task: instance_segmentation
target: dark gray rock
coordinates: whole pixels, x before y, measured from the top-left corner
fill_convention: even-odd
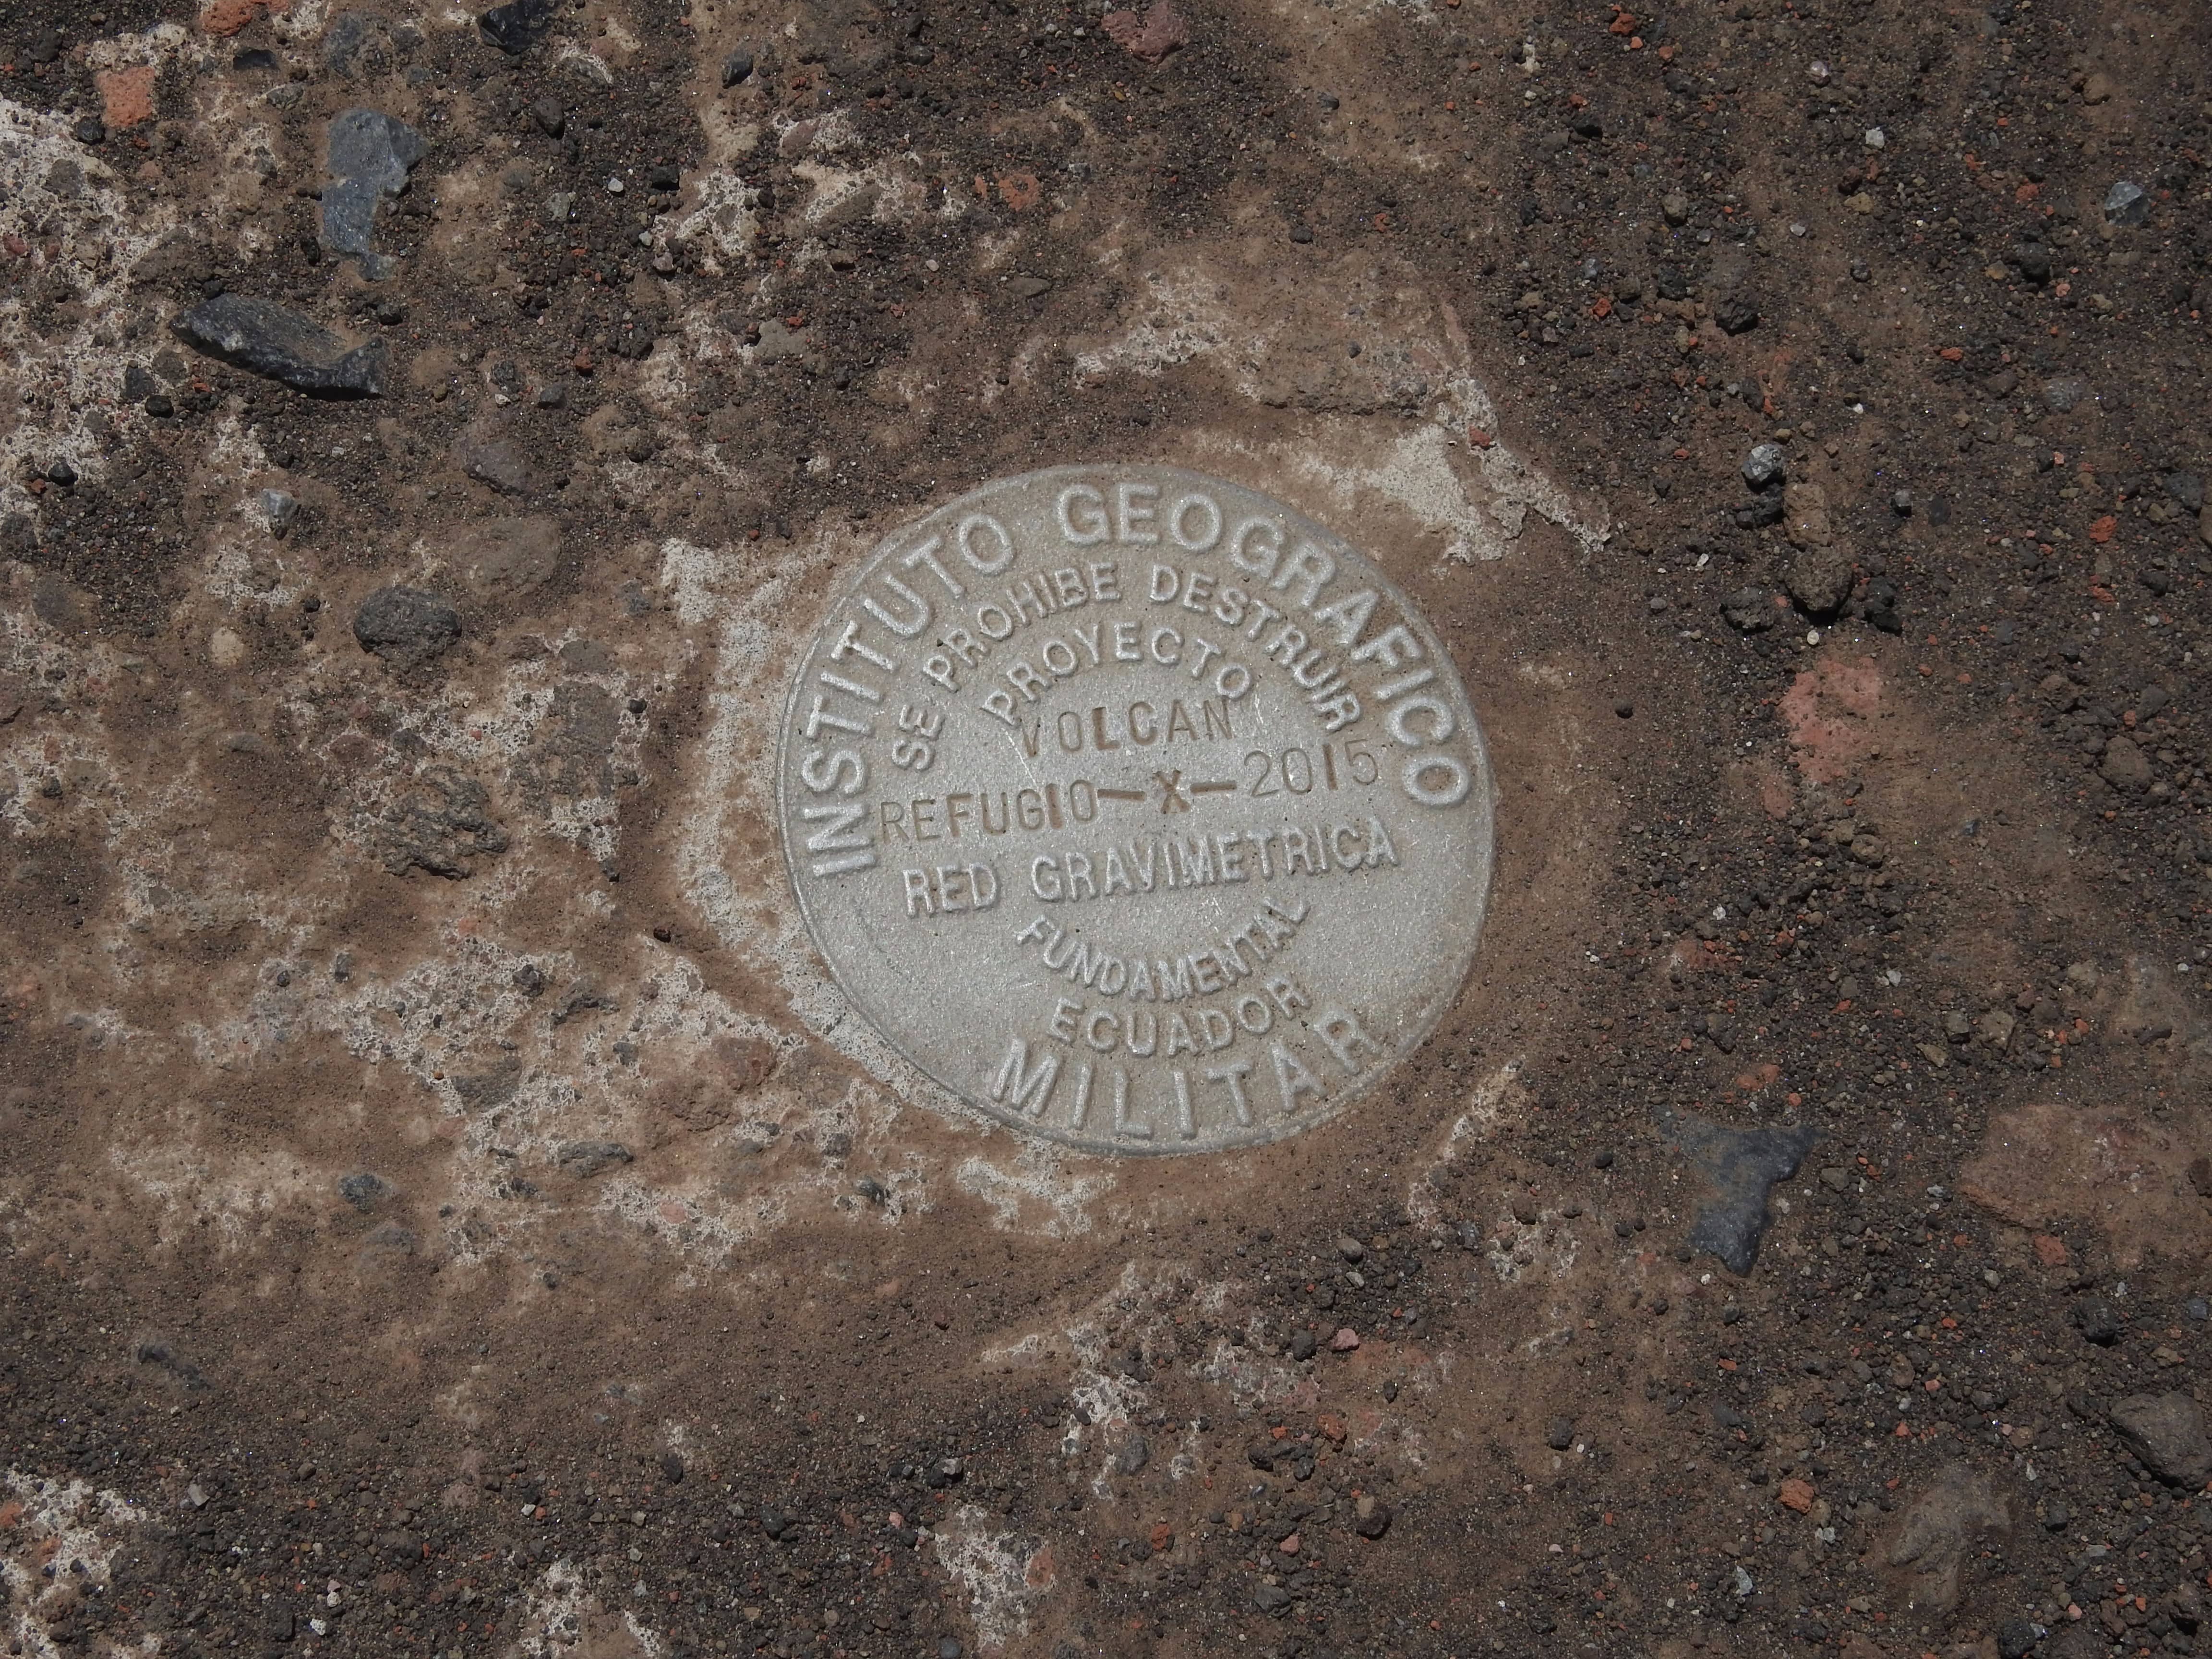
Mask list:
[[[2056,413],[2068,413],[2090,398],[2090,390],[2087,381],[2078,376],[2063,375],[2046,380],[2041,389],[2041,394],[2046,405]]]
[[[384,349],[380,339],[349,349],[341,337],[308,318],[272,301],[224,293],[191,308],[176,318],[172,330],[195,349],[238,367],[279,381],[310,396],[337,398],[380,396]]]
[[[357,1210],[367,1212],[392,1191],[390,1185],[380,1177],[370,1172],[355,1172],[341,1177],[337,1184],[340,1197]]]
[[[352,624],[355,636],[362,647],[397,667],[408,668],[420,665],[442,654],[459,641],[461,632],[460,617],[453,605],[433,593],[404,586],[392,586],[375,591],[362,605]]]
[[[430,764],[401,787],[369,836],[388,872],[400,877],[416,867],[447,879],[464,879],[474,873],[473,859],[501,854],[509,845],[506,831],[490,817],[488,793],[480,781],[449,765]],[[471,1081],[482,1085],[500,1073]],[[514,1083],[508,1081],[506,1093],[512,1095]]]
[[[726,89],[740,84],[753,74],[756,63],[755,54],[750,49],[739,48],[730,52],[723,59],[720,69],[721,85]]]
[[[345,11],[332,16],[325,27],[318,48],[324,67],[335,73],[350,77],[365,46],[386,27],[382,19],[364,12]]]
[[[1692,1249],[1717,1255],[1731,1273],[1749,1273],[1768,1222],[1767,1199],[1773,1184],[1793,1176],[1817,1137],[1810,1126],[1785,1126],[1743,1131],[1709,1122],[1689,1114],[1663,1109],[1659,1116],[1662,1130],[1716,1188],[1715,1198],[1695,1217],[1688,1241]]]
[[[556,1164],[562,1170],[583,1180],[631,1162],[633,1155],[623,1144],[610,1140],[580,1140],[562,1144],[556,1151]]]
[[[322,233],[325,244],[337,253],[358,257],[363,276],[375,281],[389,274],[392,262],[374,251],[374,238],[375,211],[384,199],[405,191],[410,169],[428,154],[428,144],[414,128],[380,112],[353,108],[334,118],[329,130],[327,161],[331,179],[322,198]]]
[[[2201,476],[2192,471],[2177,471],[2164,475],[2163,484],[2167,494],[2191,514],[2200,512],[2205,504],[2205,491]]]
[[[2087,1296],[2074,1305],[2069,1317],[2085,1340],[2098,1346],[2111,1346],[2118,1340],[2122,1332],[2121,1325],[2109,1303],[2101,1296]]]
[[[1741,473],[1746,483],[1754,489],[1764,490],[1785,481],[1787,475],[1787,459],[1785,453],[1779,444],[1769,441],[1755,445],[1749,452],[1742,465]]]
[[[485,43],[511,56],[520,56],[547,32],[555,16],[552,0],[512,0],[509,3],[489,9],[477,17],[478,30]]]
[[[1133,1476],[1141,1471],[1149,1462],[1152,1450],[1145,1436],[1138,1435],[1132,1437],[1122,1448],[1115,1458],[1115,1466],[1118,1473],[1125,1476]]]
[[[1879,577],[1869,580],[1863,599],[1864,619],[1878,630],[1894,635],[1902,634],[1902,621],[1898,607],[1899,592],[1895,583],[1888,579]]]
[[[2142,186],[2129,179],[2124,179],[2114,182],[2103,203],[2106,217],[2115,225],[2131,227],[2142,225],[2148,218],[2151,204],[2150,198]]]
[[[282,538],[286,535],[296,518],[299,509],[298,500],[287,491],[275,489],[264,489],[259,492],[258,501],[264,521],[273,537]]]
[[[2212,1479],[2212,1437],[2209,1437],[2201,1408],[2187,1394],[2170,1393],[2131,1395],[2114,1402],[2110,1413],[2111,1425],[2134,1455],[2158,1480],[2172,1486],[2199,1489]]]
[[[563,134],[566,123],[566,112],[557,99],[549,96],[538,99],[530,106],[532,118],[542,131],[549,137],[558,137]]]
[[[1745,295],[1730,295],[1716,303],[1713,312],[1714,319],[1726,334],[1732,336],[1742,334],[1755,327],[1760,319],[1760,314],[1755,303]]]
[[[1731,592],[1721,601],[1720,610],[1724,620],[1741,632],[1753,633],[1765,631],[1772,626],[1776,617],[1776,607],[1768,592],[1763,588],[1750,586]]]
[[[453,1083],[456,1095],[467,1108],[479,1113],[506,1105],[516,1094],[522,1073],[520,1062],[511,1058],[501,1060],[483,1073],[455,1075]]]

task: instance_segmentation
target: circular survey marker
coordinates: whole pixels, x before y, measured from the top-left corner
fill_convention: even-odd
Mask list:
[[[1328,1119],[1420,1042],[1456,994],[1480,932],[1492,859],[1492,788],[1484,739],[1452,660],[1406,596],[1354,548],[1278,501],[1233,483],[1164,466],[1054,468],[996,481],[890,535],[830,611],[794,678],[779,748],[779,816],[795,890],[814,940],[850,1000],[910,1062],[951,1092],[1019,1130],[1100,1153],[1183,1153],[1266,1142]]]

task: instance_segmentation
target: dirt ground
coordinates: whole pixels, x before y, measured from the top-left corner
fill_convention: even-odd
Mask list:
[[[406,0],[11,0],[0,16],[0,1555],[10,1655],[927,1656],[2136,1655],[2203,1646],[2212,1182],[2208,627],[2212,89],[2201,9],[2082,0],[1506,9],[1486,0],[1165,0],[1140,13],[1007,0],[526,0],[479,18]],[[785,678],[837,587],[887,528],[1003,472],[1166,460],[1270,491],[1356,542],[1414,597],[1459,660],[1498,769],[1498,868],[1476,965],[1435,1037],[1350,1113],[1262,1151],[1149,1162],[1073,1156],[902,1096],[830,1015],[776,843],[772,769]],[[234,295],[285,307],[357,397],[308,396],[179,323]]]

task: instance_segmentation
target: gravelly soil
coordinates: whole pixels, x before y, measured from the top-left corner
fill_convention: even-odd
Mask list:
[[[2205,698],[2211,102],[2199,19],[2185,6],[1741,4],[1662,15],[1486,6],[1074,7],[576,3],[518,15],[512,56],[457,10],[53,1],[0,11],[6,407],[0,409],[0,1526],[12,1652],[1165,1655],[2192,1652],[2199,1643],[2212,1455],[2197,1407],[2208,1335]],[[760,744],[822,597],[888,524],[1002,471],[1140,459],[1203,466],[1288,497],[1370,549],[1450,642],[1488,728],[1502,788],[1490,937],[1438,1035],[1355,1112],[1260,1154],[1138,1165],[1036,1157],[988,1126],[906,1103],[807,1017]],[[225,291],[281,301],[386,357],[380,398],[313,398],[180,343],[175,317]],[[373,222],[382,281],[325,244],[325,131],[352,107],[410,123],[426,151]],[[355,619],[391,585],[432,596],[421,649]]]

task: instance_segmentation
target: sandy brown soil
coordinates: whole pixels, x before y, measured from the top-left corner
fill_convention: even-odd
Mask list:
[[[1101,6],[567,0],[494,22],[413,3],[19,1],[0,16],[0,1466],[10,1654],[819,1655],[2137,1654],[2205,1642],[2208,1325],[2207,708],[2212,83],[2196,8],[2072,1],[1504,9],[1482,0]],[[834,1024],[782,871],[770,776],[785,674],[836,587],[887,526],[1004,471],[1115,459],[1175,461],[1273,492],[1358,543],[1413,595],[1457,657],[1498,763],[1499,863],[1481,955],[1443,1028],[1356,1111],[1263,1152],[1142,1164],[1058,1155],[902,1095]],[[314,398],[181,341],[176,319],[224,293],[279,302],[383,356],[380,397]],[[330,246],[330,125],[355,109],[407,123],[423,144],[360,256]],[[371,595],[400,585],[437,600],[435,635],[378,634]],[[1770,1218],[1747,1273],[1713,1253],[1732,1182],[1735,1221]],[[1742,469],[1765,441],[1788,480],[1754,492]]]

